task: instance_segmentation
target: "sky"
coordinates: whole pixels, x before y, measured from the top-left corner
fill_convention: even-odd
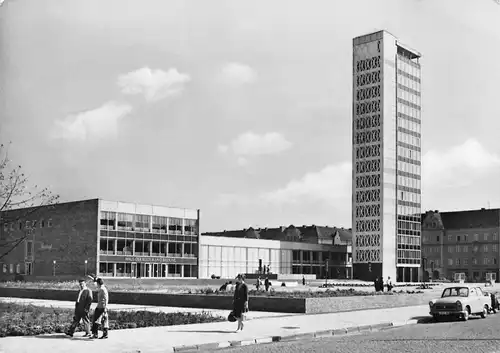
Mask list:
[[[275,1],[75,0],[4,0],[0,8],[0,142],[13,141],[9,152],[14,164],[21,164],[33,184],[48,186],[65,201],[93,198],[201,209],[201,232],[295,224],[351,227],[351,202],[352,38],[386,28],[402,42],[422,53],[422,209],[448,211],[500,206],[500,116],[498,111],[500,72],[500,4],[493,0],[355,0]]]

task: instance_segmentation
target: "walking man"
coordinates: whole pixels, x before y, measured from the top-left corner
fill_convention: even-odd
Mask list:
[[[98,303],[93,315],[92,332],[92,338],[98,338],[98,326],[100,321],[103,327],[103,336],[99,339],[107,339],[108,337],[109,323],[107,309],[108,304],[109,300],[109,296],[108,291],[104,284],[103,278],[97,278],[96,282],[98,287]]]
[[[71,336],[72,338],[76,328],[82,320],[84,326],[85,332],[84,337],[90,337],[90,322],[89,313],[91,305],[93,298],[92,291],[87,287],[84,279],[80,279],[79,282],[80,289],[75,305],[75,309],[74,314],[73,321],[65,335]]]

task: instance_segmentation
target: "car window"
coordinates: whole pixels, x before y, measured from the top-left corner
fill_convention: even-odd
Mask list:
[[[455,287],[451,288],[446,288],[443,292],[442,297],[455,297],[453,296],[467,297],[469,294],[469,289],[465,287]]]
[[[476,290],[475,288],[471,288],[469,293],[471,297],[472,296],[476,296],[477,295]]]
[[[485,294],[480,287],[478,287],[476,288],[477,292],[477,295],[480,296],[484,296]]]

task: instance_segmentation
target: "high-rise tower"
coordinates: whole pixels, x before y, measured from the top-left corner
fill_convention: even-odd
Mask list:
[[[353,239],[353,276],[358,279],[372,280],[383,275],[385,281],[390,276],[392,281],[418,281],[421,261],[421,230],[420,225],[421,203],[421,70],[418,52],[400,43],[398,39],[385,30],[353,38],[353,140],[352,217]]]

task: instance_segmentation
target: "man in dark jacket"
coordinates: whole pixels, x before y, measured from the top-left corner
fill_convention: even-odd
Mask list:
[[[93,298],[92,291],[87,287],[84,279],[80,279],[79,282],[80,289],[75,305],[75,309],[74,314],[73,321],[65,335],[71,336],[72,338],[76,328],[79,324],[81,320],[84,325],[85,333],[85,337],[90,337],[90,318],[89,316],[90,308]]]

